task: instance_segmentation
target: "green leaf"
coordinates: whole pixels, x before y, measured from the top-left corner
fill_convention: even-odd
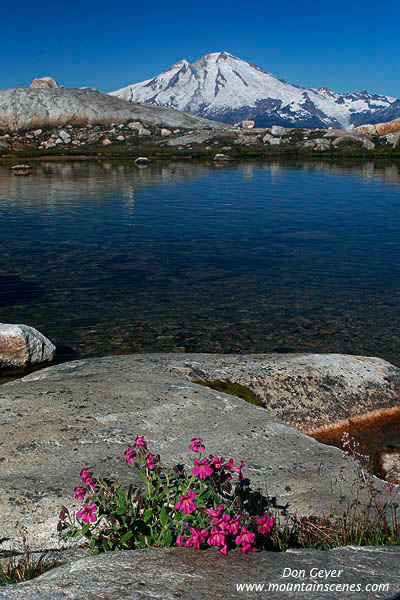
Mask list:
[[[162,540],[165,547],[171,546],[172,540],[172,535],[170,530],[167,530],[163,536]]]
[[[87,534],[90,528],[90,524],[88,523],[81,529],[80,533],[83,537],[84,536],[88,537]]]
[[[168,517],[167,512],[165,506],[163,506],[160,513],[159,519],[162,526],[165,527],[165,526],[168,522]]]
[[[133,536],[133,532],[131,531],[127,531],[121,538],[121,543],[125,543],[126,542]]]
[[[143,517],[143,521],[146,523],[151,519],[153,512],[152,508],[149,508],[144,512]]]

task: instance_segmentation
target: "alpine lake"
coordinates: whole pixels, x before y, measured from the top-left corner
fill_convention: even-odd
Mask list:
[[[400,367],[400,160],[361,161],[355,159],[336,162],[318,161],[269,162],[157,161],[140,168],[132,160],[106,161],[34,161],[31,177],[15,177],[5,161],[0,166],[0,322],[22,323],[35,327],[57,345],[56,362],[80,358],[142,352],[258,353],[277,352],[342,353],[381,357]],[[3,382],[11,376],[3,372]]]

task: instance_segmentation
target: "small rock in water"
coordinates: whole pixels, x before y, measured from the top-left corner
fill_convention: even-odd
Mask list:
[[[21,324],[10,324],[0,323],[0,367],[23,367],[30,364],[36,364],[52,360],[54,356],[56,348],[46,337],[33,327]]]
[[[147,157],[139,157],[133,162],[138,165],[146,165],[151,162]]]

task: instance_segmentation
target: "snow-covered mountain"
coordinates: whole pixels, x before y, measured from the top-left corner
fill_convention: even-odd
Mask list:
[[[110,94],[130,101],[162,106],[167,106],[199,116],[232,124],[248,119],[253,119],[259,127],[275,125],[298,127],[346,128],[352,125],[356,126],[373,121],[380,122],[400,117],[400,101],[392,97],[372,94],[366,91],[348,94],[335,93],[327,88],[309,89],[290,84],[264,71],[259,67],[225,52],[211,53],[192,64],[184,59],[172,66],[164,72],[151,79],[125,87]]]

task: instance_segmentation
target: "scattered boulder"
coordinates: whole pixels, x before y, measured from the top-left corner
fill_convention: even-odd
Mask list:
[[[319,138],[315,139],[315,149],[320,151],[324,151],[329,150],[331,146],[331,141],[330,143],[329,139],[328,139]]]
[[[30,165],[24,164],[20,164],[12,167],[10,169],[13,173],[13,175],[18,176],[30,176],[32,173],[32,166]]]
[[[38,88],[45,88],[56,89],[61,87],[54,78],[47,76],[39,78],[35,78],[32,82],[30,86],[31,89]]]
[[[389,143],[391,143],[393,148],[395,148],[399,145],[400,141],[400,132],[396,132],[394,133],[390,133],[383,136],[382,137]]]
[[[271,129],[271,134],[274,136],[281,137],[287,134],[291,129],[279,126],[272,126]]]
[[[368,139],[364,139],[362,143],[363,147],[364,148],[368,150],[373,150],[375,149],[375,145],[372,141]]]
[[[151,132],[146,128],[142,126],[142,127],[137,130],[138,135],[141,136],[150,136],[151,134]]]
[[[37,364],[52,360],[54,356],[56,348],[46,337],[33,327],[21,324],[10,324],[0,323],[0,367],[22,367],[33,364]]]
[[[352,142],[359,142],[361,141],[359,137],[355,135],[347,134],[335,138],[332,143],[333,146],[337,146],[343,143],[351,141]]]
[[[376,136],[378,135],[377,126],[373,124],[366,124],[354,128],[352,131],[362,134],[368,134],[366,135]]]
[[[217,153],[214,157],[213,161],[219,161],[224,162],[231,161],[232,159],[231,157],[225,154],[221,153]]]
[[[64,141],[71,138],[71,134],[63,130],[59,132],[59,137]]]
[[[166,137],[171,135],[172,132],[169,130],[165,128],[162,128],[160,133],[162,137]]]
[[[32,168],[32,166],[27,164],[20,164],[10,167],[10,170],[14,171],[23,170],[31,170]]]
[[[146,165],[150,163],[151,162],[149,158],[145,157],[139,157],[133,162],[138,165]]]
[[[273,140],[273,136],[271,134],[267,133],[266,133],[264,137],[263,136],[262,141],[265,143],[269,143],[272,138]]]
[[[112,144],[112,141],[108,138],[106,138],[102,140],[102,145],[108,145]]]
[[[276,137],[278,138],[273,138],[269,140],[269,144],[272,145],[280,145],[282,140],[281,139],[280,137]]]
[[[255,121],[251,120],[243,120],[241,124],[243,129],[250,129],[254,128],[255,124]]]

